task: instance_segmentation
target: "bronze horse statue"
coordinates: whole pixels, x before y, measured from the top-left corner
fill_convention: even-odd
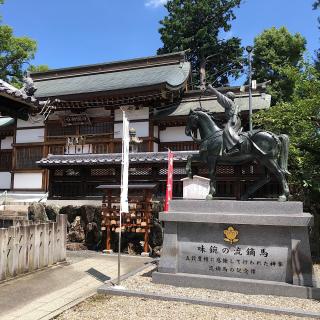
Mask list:
[[[186,135],[191,136],[194,141],[199,144],[199,153],[188,157],[186,168],[187,173],[190,178],[193,178],[192,169],[192,161],[206,162],[209,170],[210,186],[209,194],[206,199],[213,199],[215,194],[215,184],[216,168],[217,164],[232,165],[237,165],[249,162],[255,161],[267,168],[270,172],[274,174],[281,186],[281,193],[279,196],[279,201],[287,201],[289,194],[289,188],[286,180],[288,157],[289,138],[286,134],[276,135],[268,131],[258,130],[254,130],[250,132],[240,133],[242,142],[240,146],[239,152],[230,154],[224,152],[223,143],[223,130],[215,122],[211,114],[204,109],[200,108],[201,109],[191,110],[189,114],[185,131]],[[246,200],[257,190],[270,180],[269,172],[265,178],[256,182],[253,186],[249,188],[245,194],[241,196],[241,200]],[[201,139],[195,137],[196,131],[199,131]]]

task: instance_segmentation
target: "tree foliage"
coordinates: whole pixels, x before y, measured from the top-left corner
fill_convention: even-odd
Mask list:
[[[161,54],[186,50],[191,49],[187,56],[190,62],[197,81],[199,84],[199,75],[206,67],[207,71],[207,81],[211,82],[220,77],[216,84],[224,84],[228,83],[228,76],[237,74],[233,69],[239,68],[239,64],[242,54],[241,42],[239,38],[233,37],[227,40],[219,40],[219,35],[221,31],[228,32],[231,28],[231,21],[235,19],[234,8],[239,7],[241,0],[169,0],[165,6],[169,14],[159,23],[163,26],[159,30],[163,44],[162,48],[158,49],[158,54]],[[206,61],[208,56],[212,57]],[[202,82],[206,79],[202,79]]]
[[[320,72],[320,49],[318,49],[318,51],[317,49],[315,53],[316,55],[316,56],[314,60],[314,64],[316,69]],[[316,0],[318,1],[315,1],[313,5],[313,9],[316,10],[320,8],[320,0]],[[318,23],[320,23],[320,19],[318,16]],[[319,28],[320,30],[320,27]]]
[[[313,9],[315,10],[319,8],[320,8],[320,0],[316,0],[313,4]]]
[[[303,54],[306,48],[306,41],[304,37],[298,33],[293,35],[284,27],[278,28],[273,27],[266,30],[256,37],[254,41],[254,54],[253,58],[254,78],[259,82],[267,80],[271,80],[271,85],[269,88],[269,92],[272,96],[272,105],[284,101],[290,101],[294,88],[294,82],[286,73],[282,72],[284,68],[291,67],[298,68],[303,58]]]
[[[306,196],[306,192],[319,197],[320,193],[320,89],[320,82],[319,74],[315,68],[309,64],[305,64],[302,71],[297,70],[297,68],[290,66],[284,67],[281,73],[289,79],[293,85],[293,91],[291,101],[287,102],[281,102],[269,109],[256,113],[254,119],[255,123],[266,129],[279,134],[284,133],[288,134],[290,138],[289,170],[292,174],[290,179],[295,195],[299,195],[303,200]]]
[[[24,63],[28,62],[33,59],[37,48],[36,42],[33,40],[26,37],[16,37],[13,35],[13,31],[11,27],[4,25],[0,26],[0,78],[6,81],[11,82],[16,82],[22,79],[23,75],[24,67]]]
[[[0,24],[0,79],[4,80],[17,86],[21,86],[21,82],[23,78],[24,71],[28,66],[32,68],[30,65],[30,61],[34,58],[35,53],[37,49],[37,45],[36,41],[31,39],[27,37],[18,37],[14,36],[12,27],[6,25]],[[0,0],[0,4],[3,4],[3,0]],[[43,66],[40,68],[48,68],[47,66]],[[33,68],[37,68],[34,65]]]
[[[49,70],[49,69],[48,65],[30,65],[28,69],[29,72],[44,72]]]

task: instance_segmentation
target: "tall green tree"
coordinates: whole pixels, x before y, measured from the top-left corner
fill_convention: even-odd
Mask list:
[[[37,45],[36,41],[31,39],[27,37],[18,37],[14,36],[13,29],[9,26],[3,25],[0,16],[0,79],[4,80],[17,86],[21,86],[21,82],[24,74],[24,70],[30,65],[30,61],[34,58],[35,53],[37,49]],[[4,0],[0,0],[0,4],[3,4]],[[47,66],[44,67],[48,68]]]
[[[229,32],[231,29],[231,21],[235,18],[234,9],[240,6],[241,0],[169,0],[165,6],[168,12],[167,16],[159,22],[162,26],[159,30],[163,44],[162,48],[158,49],[158,54],[189,50],[188,57],[195,75],[196,83],[203,87],[206,81],[211,82],[217,79],[216,84],[227,84],[229,76],[238,74],[239,65],[242,55],[241,40],[235,37],[225,40],[220,40],[219,35],[223,32]]]
[[[292,35],[285,27],[277,28],[273,27],[266,30],[256,37],[254,41],[254,52],[253,59],[254,77],[257,81],[262,82],[266,80],[271,80],[271,85],[268,90],[272,97],[272,103],[273,105],[282,101],[289,101],[293,93],[294,85],[291,78],[288,77],[287,74],[283,73],[284,68],[289,67],[299,68],[299,66],[303,59],[303,55],[306,48],[306,41],[304,37],[298,33]]]
[[[6,81],[15,83],[21,81],[23,77],[23,73],[26,66],[24,64],[33,59],[37,48],[36,42],[30,38],[24,37],[16,37],[13,35],[13,31],[11,27],[4,25],[0,25],[0,78]]]
[[[303,201],[306,210],[312,213],[315,218],[315,226],[312,233],[312,246],[314,254],[320,257],[320,159],[320,73],[310,64],[305,64],[300,70],[291,66],[284,67],[281,73],[291,80],[293,87],[293,92],[290,101],[286,102],[281,102],[266,110],[258,112],[254,116],[254,123],[277,134],[284,133],[288,134],[290,138],[289,169],[291,175],[289,179],[290,190],[292,195],[295,200]]]
[[[316,49],[315,56],[316,54],[314,61],[315,67],[319,72],[320,70],[320,49],[318,49],[317,51]],[[320,8],[320,0],[318,0],[313,3],[313,9],[316,10]],[[320,19],[318,16],[318,23],[320,23]],[[320,27],[318,27],[319,28],[320,30]]]
[[[320,81],[319,74],[315,68],[309,64],[304,64],[303,71],[291,66],[284,67],[281,73],[286,75],[291,81],[293,85],[293,92],[290,101],[284,102],[280,102],[271,108],[262,111],[255,114],[254,119],[255,124],[261,126],[266,129],[279,134],[284,133],[290,135],[290,148],[289,169],[292,173],[291,182],[301,190],[304,186],[308,186],[315,191],[320,192],[320,89]]]

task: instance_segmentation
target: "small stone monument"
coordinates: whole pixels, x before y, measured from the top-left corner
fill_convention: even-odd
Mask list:
[[[320,290],[317,286],[314,276],[308,236],[308,229],[313,223],[313,217],[308,213],[303,213],[302,202],[251,201],[211,200],[171,200],[169,212],[161,213],[159,217],[165,224],[164,243],[158,271],[153,273],[153,282],[188,287],[197,287],[253,294],[260,294],[289,296],[320,299]]]
[[[210,185],[210,179],[203,177],[195,175],[194,174],[193,179],[187,177],[180,180],[183,181],[183,198],[186,199],[206,199],[206,197],[208,193],[210,188],[209,183]]]

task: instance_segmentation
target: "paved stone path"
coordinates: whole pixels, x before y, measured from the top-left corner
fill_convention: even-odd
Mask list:
[[[13,280],[0,284],[0,319],[7,320],[19,319],[24,320],[50,319],[57,314],[59,310],[68,308],[87,297],[95,293],[97,288],[103,283],[85,272],[89,269],[93,268],[113,279],[117,278],[117,256],[102,255],[98,253],[84,251],[86,252],[68,252],[68,260],[69,264],[61,265],[44,270]],[[122,264],[121,273],[122,275],[135,270],[152,260],[150,258],[146,258],[130,256],[122,256]]]

